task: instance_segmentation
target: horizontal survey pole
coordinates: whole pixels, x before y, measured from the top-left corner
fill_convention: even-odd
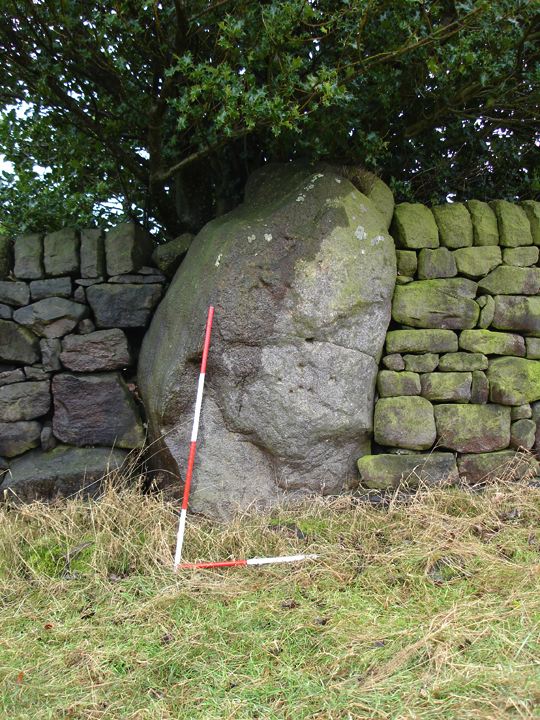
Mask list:
[[[206,569],[245,566],[257,566],[271,564],[287,563],[298,562],[306,560],[314,560],[320,557],[316,554],[299,554],[295,555],[270,557],[259,557],[244,559],[224,561],[208,562],[182,563],[178,565],[178,569]]]

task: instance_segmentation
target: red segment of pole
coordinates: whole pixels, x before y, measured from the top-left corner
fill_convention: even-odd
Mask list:
[[[206,368],[209,349],[210,343],[211,332],[213,320],[214,312],[214,307],[210,305],[208,312],[206,329],[201,366],[201,373],[206,373]]]
[[[183,563],[179,565],[179,569],[206,569],[223,567],[246,566],[248,561],[244,559],[242,560],[225,561],[215,562],[209,562]]]

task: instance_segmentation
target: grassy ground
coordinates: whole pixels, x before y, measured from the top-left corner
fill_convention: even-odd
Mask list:
[[[410,504],[382,510],[357,506],[349,499],[316,502],[307,507],[246,518],[225,529],[200,520],[190,524],[186,541],[186,559],[308,552],[322,552],[323,560],[304,565],[170,573],[176,518],[173,507],[162,500],[110,490],[100,503],[69,502],[59,505],[0,509],[0,717],[11,720],[55,718],[152,720],[234,718],[295,719],[540,718],[540,490],[517,484],[500,484],[481,494],[449,489],[422,494]]]

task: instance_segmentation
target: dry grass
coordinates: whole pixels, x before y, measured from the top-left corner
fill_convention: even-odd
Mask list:
[[[540,718],[540,490],[520,483],[497,483],[481,494],[454,489],[423,492],[405,506],[395,502],[386,511],[355,504],[349,497],[263,515],[248,515],[225,527],[199,519],[190,521],[186,542],[186,560],[307,552],[321,552],[322,561],[291,566],[174,573],[170,572],[177,517],[175,508],[159,497],[143,497],[133,490],[109,487],[99,502],[69,501],[55,505],[6,506],[0,512],[0,683],[0,717],[16,720],[53,718],[154,720],[231,718],[302,719]]]

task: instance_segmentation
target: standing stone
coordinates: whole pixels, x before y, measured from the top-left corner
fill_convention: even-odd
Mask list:
[[[491,360],[487,373],[490,384],[490,401],[506,405],[520,405],[533,402],[540,399],[540,361],[514,357],[502,357]]]
[[[144,431],[137,407],[124,381],[118,372],[83,375],[64,373],[58,374],[53,378],[52,385],[54,404],[53,427],[54,435],[63,442],[79,446],[90,445],[104,445],[125,448],[141,447],[144,441]]]
[[[540,202],[529,200],[521,201],[521,205],[526,214],[530,224],[531,232],[534,245],[540,245]]]
[[[129,222],[120,224],[108,232],[105,239],[106,266],[108,275],[112,276],[135,272],[142,266],[150,264],[153,248],[153,241],[151,235],[137,223]]]
[[[111,329],[103,330],[84,335],[68,335],[63,338],[60,359],[63,365],[68,369],[79,372],[85,372],[111,370],[124,368],[130,364],[131,360],[126,336],[121,329]]]
[[[425,280],[414,282],[404,286],[396,286],[392,307],[392,316],[395,321],[409,326],[421,328],[446,328],[450,329],[471,328],[475,327],[479,316],[479,307],[473,298],[476,294],[476,283],[466,279],[458,278],[451,279]]]
[[[106,271],[105,262],[105,249],[102,229],[82,229],[80,239],[80,273],[82,278],[94,278],[103,277]]]
[[[489,397],[489,382],[485,373],[479,370],[474,370],[472,374],[471,397],[470,401],[474,404],[487,404]]]
[[[457,460],[459,472],[461,479],[471,484],[490,482],[498,480],[520,480],[527,476],[537,475],[540,468],[536,461],[524,454],[508,450],[494,452],[460,455]]]
[[[11,239],[4,235],[0,235],[0,279],[7,278],[11,272],[12,266],[12,244]]]
[[[433,207],[432,211],[438,227],[441,245],[451,249],[471,246],[473,243],[473,229],[470,215],[465,206],[460,203],[450,203]]]
[[[540,338],[531,338],[527,337],[529,338],[525,338],[526,346],[526,358],[540,360]]]
[[[480,315],[477,323],[477,327],[483,329],[487,329],[493,322],[495,310],[495,299],[490,295],[484,295],[478,297],[476,301],[480,308]]]
[[[37,301],[45,298],[57,296],[59,297],[68,298],[71,296],[72,289],[71,278],[67,277],[60,277],[33,281],[30,284],[30,293],[33,301]]]
[[[185,233],[172,240],[156,247],[152,255],[152,261],[167,277],[172,278],[192,243],[194,238],[193,234]]]
[[[493,322],[493,326],[499,329],[506,330],[515,330],[533,335],[540,336],[540,297],[510,296],[497,296],[495,299],[495,308]]]
[[[523,208],[517,205],[504,200],[496,200],[489,203],[497,217],[500,241],[500,245],[504,247],[514,247],[530,245],[533,243],[530,224]]]
[[[457,404],[442,404],[434,406],[434,411],[438,443],[443,447],[465,453],[488,452],[507,448],[510,442],[510,408],[497,405]]]
[[[102,328],[125,327],[143,327],[148,323],[154,308],[160,300],[162,291],[161,285],[118,284],[101,284],[87,288],[87,299],[93,311],[97,327]]]
[[[30,420],[45,415],[48,411],[50,407],[50,402],[49,381],[43,382],[23,382],[0,387],[0,422],[17,422],[21,420]]]
[[[405,369],[405,363],[404,359],[401,355],[397,353],[393,353],[382,358],[382,363],[387,369],[395,371],[401,371]]]
[[[378,373],[377,382],[377,388],[380,397],[387,397],[413,395],[419,395],[421,389],[420,382],[420,378],[417,373],[407,372],[396,372],[388,370],[383,370]]]
[[[398,247],[406,249],[435,248],[439,246],[439,241],[437,225],[430,211],[426,206],[416,203],[403,203],[395,206],[393,221],[391,231]]]
[[[535,295],[539,293],[540,289],[540,268],[529,268],[506,266],[500,266],[493,271],[488,275],[478,282],[478,288],[489,294],[496,295]]]
[[[41,352],[41,361],[44,369],[48,371],[55,371],[61,368],[59,357],[60,356],[61,346],[60,340],[56,338],[48,338],[39,340]]]
[[[449,278],[457,275],[457,269],[455,260],[452,253],[445,246],[440,248],[432,249],[425,248],[421,250],[418,256],[418,279],[424,279]]]
[[[426,373],[421,376],[421,392],[422,396],[431,401],[451,401],[461,403],[469,402],[471,395],[471,390],[472,376],[470,372],[446,372],[444,373]]]
[[[455,484],[459,479],[455,457],[452,453],[433,452],[428,454],[413,454],[401,455],[393,454],[365,455],[357,461],[361,484],[366,487],[374,489],[395,489],[403,484],[414,487],[421,485],[435,486],[443,484]]]
[[[492,208],[485,202],[474,200],[469,200],[466,204],[468,210],[471,216],[473,227],[473,241],[475,246],[495,246],[499,244],[499,239],[497,218]]]
[[[399,275],[411,277],[415,276],[417,269],[417,253],[413,250],[396,250],[397,271]]]
[[[505,248],[503,251],[503,259],[505,264],[513,266],[525,267],[529,267],[534,265],[539,261],[540,251],[537,246],[526,246],[528,247]]]
[[[64,228],[64,229],[48,234],[44,237],[44,263],[46,276],[63,276],[65,275],[78,276],[80,272],[79,248],[80,244],[78,233],[74,229]]]
[[[374,421],[374,437],[376,442],[383,446],[396,447],[414,450],[426,450],[432,447],[436,437],[433,407],[429,401],[421,397],[411,396],[407,397],[396,397],[379,399],[375,406]]]
[[[14,457],[40,445],[40,440],[41,426],[39,422],[31,421],[22,421],[18,422],[0,423],[0,454],[6,457]]]
[[[536,424],[533,420],[527,419],[519,419],[511,424],[511,437],[510,444],[512,448],[530,450],[535,444]]]
[[[39,361],[39,342],[37,337],[31,332],[25,328],[21,327],[14,322],[6,320],[0,320],[0,362],[14,363],[19,364],[31,364]]]
[[[478,352],[488,355],[509,355],[521,357],[525,356],[525,343],[523,338],[519,335],[507,333],[495,332],[487,330],[466,330],[461,333],[459,340],[459,345],[461,349],[471,352]]]
[[[426,329],[428,330],[397,330],[389,331],[386,336],[386,348],[389,353],[407,352],[411,353],[438,352],[454,352],[458,350],[458,337],[456,333],[450,330]]]
[[[483,277],[502,263],[501,249],[497,247],[484,246],[486,247],[468,247],[458,249],[452,252],[459,274],[471,279],[475,279]]]
[[[404,355],[405,369],[408,371],[420,373],[432,372],[437,368],[439,361],[439,355],[434,353],[425,353],[420,355],[408,354]]]
[[[21,306],[25,305],[29,302],[30,294],[27,283],[23,282],[0,281],[0,302],[13,306]]]
[[[395,251],[384,219],[371,200],[335,170],[291,163],[263,166],[247,184],[244,204],[207,225],[196,237],[155,314],[141,350],[138,375],[148,417],[150,438],[158,452],[153,462],[176,477],[186,471],[185,447],[192,415],[192,392],[187,388],[196,386],[201,335],[209,302],[218,308],[208,376],[211,388],[203,401],[199,439],[203,447],[193,489],[193,509],[224,517],[252,503],[258,506],[280,502],[283,491],[335,493],[358,481],[354,461],[370,447],[376,374],[390,315],[390,304],[395,278]]]
[[[14,244],[15,262],[14,273],[17,278],[22,279],[35,279],[44,277],[43,264],[43,239],[42,235],[36,234],[22,235],[17,237]]]
[[[14,321],[29,328],[36,334],[43,337],[52,338],[60,337],[72,331],[80,320],[88,315],[88,307],[64,298],[51,297],[39,301],[14,312]]]
[[[457,352],[455,353],[448,353],[442,356],[439,361],[439,370],[445,372],[465,372],[477,370],[484,370],[488,368],[488,359],[484,354],[480,353]]]

